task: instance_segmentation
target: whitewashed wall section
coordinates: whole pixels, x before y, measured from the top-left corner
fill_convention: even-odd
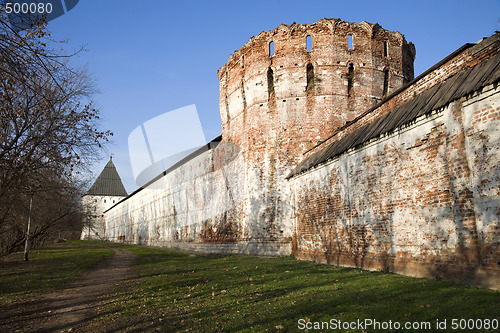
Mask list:
[[[132,195],[126,200],[106,212],[105,221],[106,236],[108,240],[117,242],[122,241],[131,243],[162,246],[168,246],[174,243],[202,243],[211,241],[203,238],[210,228],[210,234],[218,232],[217,228],[221,228],[225,222],[224,216],[235,209],[245,196],[243,183],[244,171],[242,160],[238,147],[227,143],[220,143],[216,148],[207,150],[178,167],[145,188]],[[236,227],[241,230],[241,225]]]
[[[452,271],[462,280],[488,286],[498,286],[500,251],[500,86],[492,85],[459,101],[453,102],[429,116],[424,116],[405,128],[368,144],[361,148],[344,153],[336,159],[292,179],[295,211],[295,230],[297,242],[296,257],[369,268],[386,269],[411,275],[426,276],[453,276]]]

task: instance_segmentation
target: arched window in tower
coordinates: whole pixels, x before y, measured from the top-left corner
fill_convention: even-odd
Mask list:
[[[384,51],[384,57],[387,57],[388,55],[388,41],[386,40],[383,41]]]
[[[348,70],[347,79],[348,79],[347,90],[348,96],[352,96],[351,95],[353,84],[353,79],[354,73],[353,75],[354,69],[354,67],[352,63],[351,62],[348,66]]]
[[[269,55],[270,57],[274,55],[274,43],[272,40],[269,44]]]
[[[387,95],[389,86],[389,73],[388,69],[384,69],[384,75],[383,92],[383,96],[385,97]]]
[[[312,49],[312,38],[309,34],[306,38],[306,48],[308,52]]]
[[[274,88],[274,79],[273,70],[269,67],[267,72],[268,94],[268,100],[269,100],[274,97],[275,93]]]
[[[353,37],[350,33],[347,37],[348,37],[348,49],[351,50],[353,49]]]
[[[241,60],[241,67],[244,68],[244,55],[242,55]]]
[[[306,70],[307,72],[307,82],[306,91],[309,93],[313,92],[314,84],[314,67],[310,62],[307,66]]]

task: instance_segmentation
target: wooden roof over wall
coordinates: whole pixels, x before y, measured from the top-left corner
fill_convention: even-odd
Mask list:
[[[432,110],[436,110],[462,97],[479,90],[483,87],[498,82],[500,78],[500,53],[492,58],[474,67],[466,69],[449,78],[445,81],[436,85],[405,103],[397,107],[392,111],[371,122],[340,139],[330,144],[323,149],[300,162],[296,167],[286,178],[290,178],[306,171],[318,165],[326,162],[353,148],[358,148],[371,140],[394,131],[410,123],[422,115],[430,114]]]

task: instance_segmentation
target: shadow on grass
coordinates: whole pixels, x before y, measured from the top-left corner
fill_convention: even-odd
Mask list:
[[[78,242],[48,247],[39,253],[34,252],[32,261],[25,263],[14,258],[0,261],[0,289],[2,297],[11,297],[14,301],[1,302],[0,323],[6,323],[11,328],[17,328],[16,322],[42,322],[47,319],[49,311],[56,311],[54,305],[41,300],[35,301],[28,299],[29,295],[59,288],[80,275],[79,270],[87,269],[113,252],[112,247],[129,249],[137,256],[133,274],[117,283],[115,290],[96,303],[96,299],[84,304],[76,299],[62,299],[74,306],[81,306],[90,313],[86,318],[73,323],[79,332],[152,332],[205,331],[210,332],[297,331],[298,319],[315,321],[373,319],[380,321],[434,321],[454,318],[499,319],[500,296],[498,291],[478,289],[444,282],[349,268],[338,268],[295,259],[291,257],[267,258],[227,256],[195,255],[169,250],[96,242]],[[63,325],[58,330],[71,328]]]
[[[136,276],[122,283],[118,290],[110,296],[94,319],[92,330],[137,332],[141,331],[221,331],[228,332],[276,330],[282,331],[296,331],[299,318],[314,321],[373,319],[380,321],[423,321],[435,323],[436,319],[469,318],[499,318],[500,294],[496,291],[471,288],[450,283],[348,268],[340,268],[296,260],[290,257],[272,258],[197,255],[193,256],[177,252],[142,248],[134,251],[139,257],[136,264]]]
[[[24,262],[22,253],[16,253],[0,259],[0,304],[14,300],[20,297],[27,297],[35,293],[41,293],[60,288],[73,282],[85,271],[92,268],[107,257],[113,255],[113,250],[108,246],[101,246],[95,243],[82,245],[78,243],[64,243],[32,251],[29,261]]]

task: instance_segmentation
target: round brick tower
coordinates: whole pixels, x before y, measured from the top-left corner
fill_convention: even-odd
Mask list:
[[[291,222],[293,211],[289,206],[290,194],[285,176],[302,158],[303,153],[328,137],[338,128],[378,103],[386,96],[413,79],[414,45],[406,42],[402,33],[387,31],[377,24],[348,22],[338,19],[324,19],[315,23],[282,25],[271,31],[262,32],[233,53],[226,64],[218,72],[220,84],[220,109],[223,141],[230,142],[239,146],[246,166],[244,187],[246,199],[239,204],[232,218],[238,220],[241,240],[264,242],[288,243],[291,238]]]

